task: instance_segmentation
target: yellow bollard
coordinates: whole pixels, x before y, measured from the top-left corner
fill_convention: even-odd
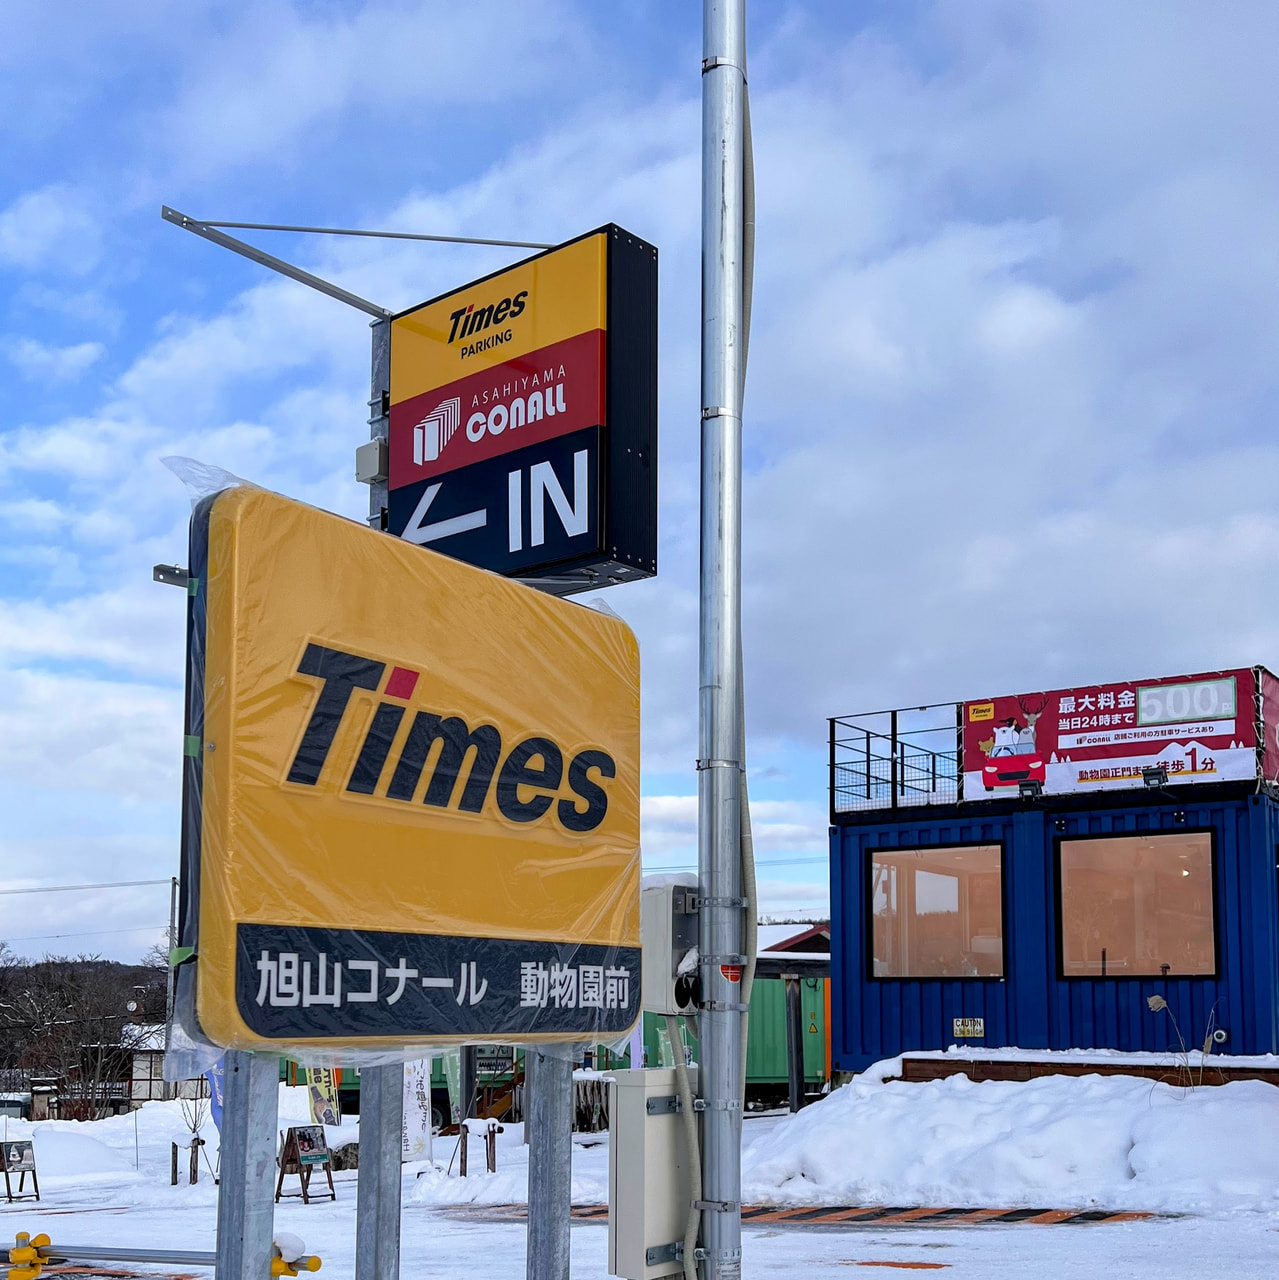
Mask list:
[[[15,1236],[15,1246],[9,1250],[8,1261],[13,1264],[8,1273],[8,1280],[36,1280],[40,1276],[44,1261],[37,1250],[49,1247],[51,1243],[50,1236],[42,1233],[32,1239],[28,1233],[20,1232]]]

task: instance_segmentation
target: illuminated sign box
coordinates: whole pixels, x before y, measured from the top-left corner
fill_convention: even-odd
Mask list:
[[[510,576],[533,580],[561,594],[656,573],[656,489],[657,253],[654,247],[612,224],[404,312],[392,320],[387,529],[401,538]]]
[[[191,885],[179,942],[195,949],[195,962],[180,967],[180,1007],[194,994],[195,1032],[221,1046],[264,1049],[291,1045],[372,1050],[444,1042],[614,1039],[633,1024],[639,1011],[638,653],[632,633],[619,621],[265,491],[230,489],[202,503],[192,520],[187,762],[184,795],[184,885]]]

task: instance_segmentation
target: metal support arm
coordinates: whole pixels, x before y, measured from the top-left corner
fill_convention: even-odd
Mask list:
[[[162,206],[162,218],[235,253],[379,319],[391,317],[391,311],[319,277],[216,229],[210,224],[193,219],[168,206]]]

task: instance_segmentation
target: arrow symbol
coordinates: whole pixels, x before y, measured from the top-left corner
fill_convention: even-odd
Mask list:
[[[487,509],[483,508],[457,516],[427,524],[423,522],[434,500],[442,488],[442,482],[437,482],[427,487],[401,535],[402,539],[422,545],[486,526],[487,522]]]

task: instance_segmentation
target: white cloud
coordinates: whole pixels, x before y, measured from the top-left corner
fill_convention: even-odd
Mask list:
[[[10,360],[29,380],[75,381],[105,353],[105,347],[99,342],[86,342],[64,347],[55,347],[26,337],[11,341],[7,352]]]
[[[811,855],[824,856],[827,848],[827,819],[824,811],[810,802],[785,800],[762,800],[752,798],[750,805],[754,846],[757,860],[774,867],[796,856]],[[687,866],[697,864],[697,796],[672,795],[646,795],[641,798],[641,843],[646,860],[666,862],[681,856]]]
[[[173,794],[180,775],[182,714],[180,689],[163,690],[143,683],[117,683],[86,677],[13,669],[0,672],[0,779],[38,787],[105,792],[124,797],[151,799]]]
[[[346,11],[320,11],[278,2],[244,7],[226,30],[209,32],[199,61],[192,67],[182,94],[163,120],[161,131],[185,169],[210,172],[253,161],[290,162],[295,146],[313,131],[328,130],[357,113],[369,118],[461,108],[477,113],[506,113],[510,102],[533,95],[584,52],[580,27],[556,0],[526,0],[517,5],[429,0],[417,4],[369,3]]]
[[[21,194],[0,212],[0,264],[30,270],[49,267],[58,272],[81,273],[89,270],[97,261],[100,245],[98,227],[86,208],[85,197],[65,184],[56,184]]]

